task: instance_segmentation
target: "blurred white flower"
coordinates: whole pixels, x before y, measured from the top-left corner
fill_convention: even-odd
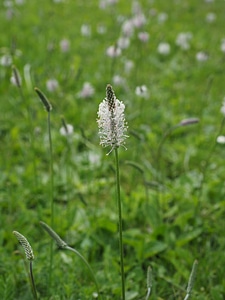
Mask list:
[[[196,56],[196,60],[197,60],[201,62],[207,61],[208,60],[208,56],[205,52],[201,51],[197,53]]]
[[[97,25],[97,32],[100,34],[105,34],[107,30],[106,26],[102,25]]]
[[[122,32],[124,36],[131,37],[133,35],[134,29],[134,25],[132,19],[131,20],[129,19],[125,21],[124,21],[122,25]]]
[[[112,58],[117,57],[121,55],[121,49],[118,47],[114,45],[113,45],[109,47],[108,47],[106,51],[107,56],[112,57]]]
[[[5,0],[4,2],[3,0],[3,5],[4,7],[9,8],[13,7],[13,1],[9,0]]]
[[[101,156],[95,152],[94,151],[90,151],[89,153],[88,151],[88,155],[89,163],[94,167],[96,167],[101,165]]]
[[[212,12],[211,12],[207,14],[206,17],[206,21],[209,23],[211,23],[215,21],[216,19],[216,14]]]
[[[73,126],[70,124],[63,124],[65,125],[61,127],[59,131],[61,132],[59,133],[63,136],[67,136],[72,134],[74,130]]]
[[[125,60],[124,65],[124,70],[126,74],[129,74],[130,73],[134,66],[134,62],[131,60]]]
[[[128,136],[126,135],[127,127],[124,114],[125,106],[122,101],[117,99],[111,85],[108,84],[106,90],[106,98],[100,103],[98,112],[97,113],[98,117],[97,121],[99,129],[100,143],[103,147],[111,146],[111,150],[108,154],[112,152],[116,148],[120,146],[125,147],[125,140]]]
[[[61,52],[64,52],[65,53],[69,51],[70,49],[70,41],[67,39],[62,39],[60,42],[60,48]]]
[[[225,117],[225,96],[222,103],[222,105],[221,110],[220,110],[224,117]]]
[[[225,53],[225,39],[222,39],[221,42],[221,46],[220,47],[221,51]]]
[[[87,24],[83,24],[81,27],[81,35],[84,36],[88,37],[91,36],[91,26]]]
[[[83,85],[82,90],[78,93],[78,97],[85,99],[88,98],[92,97],[95,91],[94,88],[91,83],[87,82],[86,81]]]
[[[164,12],[160,13],[158,15],[158,22],[161,23],[165,22],[168,18],[168,14]]]
[[[165,42],[161,42],[161,44],[160,42],[157,48],[158,53],[162,55],[168,55],[170,52],[170,44],[169,44]]]
[[[12,59],[11,55],[7,54],[3,55],[0,59],[0,63],[2,66],[6,66],[7,67],[11,65],[12,63]]]
[[[125,84],[125,80],[122,76],[118,75],[114,75],[112,80],[114,85],[119,86],[123,86]]]
[[[140,86],[137,86],[135,90],[135,94],[140,97],[143,98],[148,98],[149,95],[147,87],[144,85]]]
[[[177,46],[178,46],[182,49],[184,50],[188,50],[190,48],[190,44],[189,43],[192,38],[192,33],[188,32],[182,32],[178,34],[175,42]]]
[[[137,1],[133,1],[132,6],[132,13],[137,15],[138,14],[142,13],[141,12],[141,7],[139,2]]]
[[[105,9],[109,6],[116,4],[118,1],[119,0],[100,0],[99,3],[99,8],[101,9]]]
[[[15,66],[12,66],[12,75],[10,79],[10,81],[13,85],[18,87],[20,88],[22,84],[22,80],[19,72]]]
[[[221,136],[223,135],[219,136],[218,136],[216,140],[217,142],[217,143],[221,144],[225,144],[225,136]]]
[[[15,0],[15,4],[19,5],[23,5],[25,2],[25,0]]]
[[[143,42],[144,43],[148,42],[149,38],[149,33],[147,32],[139,32],[138,35],[139,40]]]
[[[130,39],[127,37],[122,36],[122,37],[119,38],[117,42],[117,46],[121,49],[125,49],[129,47],[130,43]]]
[[[58,81],[56,79],[52,78],[50,80],[49,78],[46,82],[46,87],[49,92],[53,92],[57,90],[59,86]]]

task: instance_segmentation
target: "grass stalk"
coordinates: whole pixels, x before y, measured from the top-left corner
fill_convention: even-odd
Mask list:
[[[35,88],[35,90],[39,97],[43,105],[47,112],[47,126],[49,146],[49,153],[50,173],[50,187],[49,185],[50,191],[50,200],[51,222],[51,226],[54,227],[54,183],[53,164],[53,149],[52,145],[51,128],[51,113],[52,107],[46,96],[37,88]],[[51,241],[50,248],[50,257],[49,284],[50,289],[51,287],[52,276],[53,262],[53,241]]]
[[[124,266],[124,262],[123,243],[123,239],[122,230],[123,232],[122,223],[122,207],[120,191],[120,184],[119,165],[118,150],[119,149],[115,148],[115,156],[116,176],[116,189],[117,195],[118,215],[118,221],[119,239],[119,243],[120,259],[121,279],[122,296],[122,300],[125,300],[125,281]]]
[[[45,223],[41,221],[40,222],[41,225],[47,233],[52,237],[52,242],[54,239],[59,249],[65,249],[73,252],[81,259],[88,269],[91,276],[95,284],[97,291],[98,295],[100,295],[100,292],[99,287],[96,278],[93,271],[91,267],[87,261],[80,252],[73,248],[67,245],[67,243],[59,237],[59,235],[49,226]]]
[[[54,196],[53,192],[54,186],[53,165],[53,155],[51,131],[51,126],[50,111],[48,111],[48,119],[47,117],[48,129],[49,147],[50,168],[50,193],[51,211],[51,227],[54,227]],[[49,282],[51,288],[52,273],[53,263],[53,242],[51,239],[50,250],[50,265]]]
[[[36,300],[38,299],[37,294],[36,288],[34,280],[33,271],[32,265],[32,261],[30,261],[29,268],[30,274],[30,278],[32,290],[34,298]]]

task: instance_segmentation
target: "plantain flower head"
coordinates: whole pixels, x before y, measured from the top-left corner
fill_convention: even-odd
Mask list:
[[[97,112],[98,117],[97,121],[99,129],[100,143],[103,147],[111,146],[111,150],[108,154],[112,152],[116,147],[122,146],[126,149],[125,145],[125,141],[128,136],[125,134],[128,128],[126,123],[124,114],[125,106],[123,102],[117,99],[111,85],[109,83],[106,88],[106,98],[100,103],[98,113]]]

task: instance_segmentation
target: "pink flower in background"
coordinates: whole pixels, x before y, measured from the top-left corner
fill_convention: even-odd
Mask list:
[[[59,86],[58,81],[56,79],[52,78],[50,80],[49,78],[46,82],[46,87],[49,92],[53,92],[57,90]]]
[[[145,32],[139,32],[138,35],[139,40],[143,42],[144,43],[148,42],[149,38],[149,33]]]
[[[82,90],[78,93],[78,97],[81,98],[85,99],[88,98],[92,97],[95,91],[93,86],[90,84],[92,83],[86,82],[83,85]]]
[[[70,41],[67,39],[62,39],[60,42],[60,48],[61,52],[64,52],[65,53],[69,51],[70,49]]]
[[[146,19],[144,14],[141,13],[136,15],[132,18],[132,20],[134,27],[139,28],[143,26],[145,23],[146,25]]]
[[[106,51],[107,56],[112,57],[110,58],[114,58],[120,56],[122,51],[121,50],[120,48],[114,45],[113,45],[109,47],[108,47]]]

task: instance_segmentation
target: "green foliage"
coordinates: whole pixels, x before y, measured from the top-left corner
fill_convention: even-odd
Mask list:
[[[106,56],[106,48],[116,44],[121,34],[122,23],[132,17],[132,2],[120,0],[117,4],[101,9],[97,0],[72,1],[33,1],[3,1],[0,5],[1,32],[0,41],[0,91],[1,95],[0,110],[0,289],[1,299],[32,299],[22,252],[12,234],[16,229],[27,237],[35,253],[34,274],[39,299],[95,299],[96,287],[79,258],[54,248],[54,258],[52,272],[52,288],[48,287],[49,271],[50,238],[44,234],[39,221],[51,224],[51,207],[48,136],[45,112],[33,88],[39,87],[52,104],[51,125],[53,152],[54,195],[54,230],[65,239],[66,244],[78,250],[87,260],[94,272],[100,287],[102,299],[118,299],[120,294],[120,271],[118,251],[117,216],[117,205],[115,199],[115,169],[111,155],[106,156],[107,150],[100,148],[96,121],[98,105],[105,96],[105,85],[111,83],[118,98],[124,102],[129,137],[126,143],[127,151],[119,148],[126,285],[126,299],[145,299],[147,293],[146,282],[147,268],[151,266],[153,282],[150,299],[184,300],[191,269],[196,258],[199,262],[197,275],[192,292],[192,299],[217,300],[223,299],[225,292],[224,269],[225,261],[224,216],[225,212],[224,163],[224,145],[215,143],[218,135],[225,135],[224,122],[220,109],[224,96],[224,52],[220,49],[224,34],[224,1],[165,0],[151,1],[147,0],[137,1],[146,17],[146,23],[140,28],[134,28],[129,47],[123,50],[120,56],[113,58]],[[182,50],[175,42],[180,32],[191,32],[190,49]],[[83,99],[79,94],[85,82],[90,82],[96,90],[92,96]],[[74,126],[73,135],[60,135],[62,114],[66,122]],[[21,87],[15,86],[10,82],[14,65],[22,80]],[[160,42],[170,43],[170,53],[164,56],[157,51]],[[135,88],[145,84],[149,93],[146,99],[135,94]],[[180,127],[181,120],[198,117],[200,123]],[[58,87],[52,91],[47,88],[46,83],[48,79],[57,79]],[[149,33],[149,41],[143,44],[137,36],[140,31]],[[68,52],[61,51],[60,42],[64,39],[69,39],[70,47]],[[91,32],[85,36],[80,33],[82,25],[90,25]],[[197,61],[196,56],[202,50],[206,55],[206,61]],[[128,73],[125,68],[126,62],[132,60],[135,66]],[[3,58],[6,54],[13,61],[8,65],[3,65]],[[123,80],[117,85],[112,78],[119,74]],[[211,23],[205,19],[214,13],[215,18]]]

